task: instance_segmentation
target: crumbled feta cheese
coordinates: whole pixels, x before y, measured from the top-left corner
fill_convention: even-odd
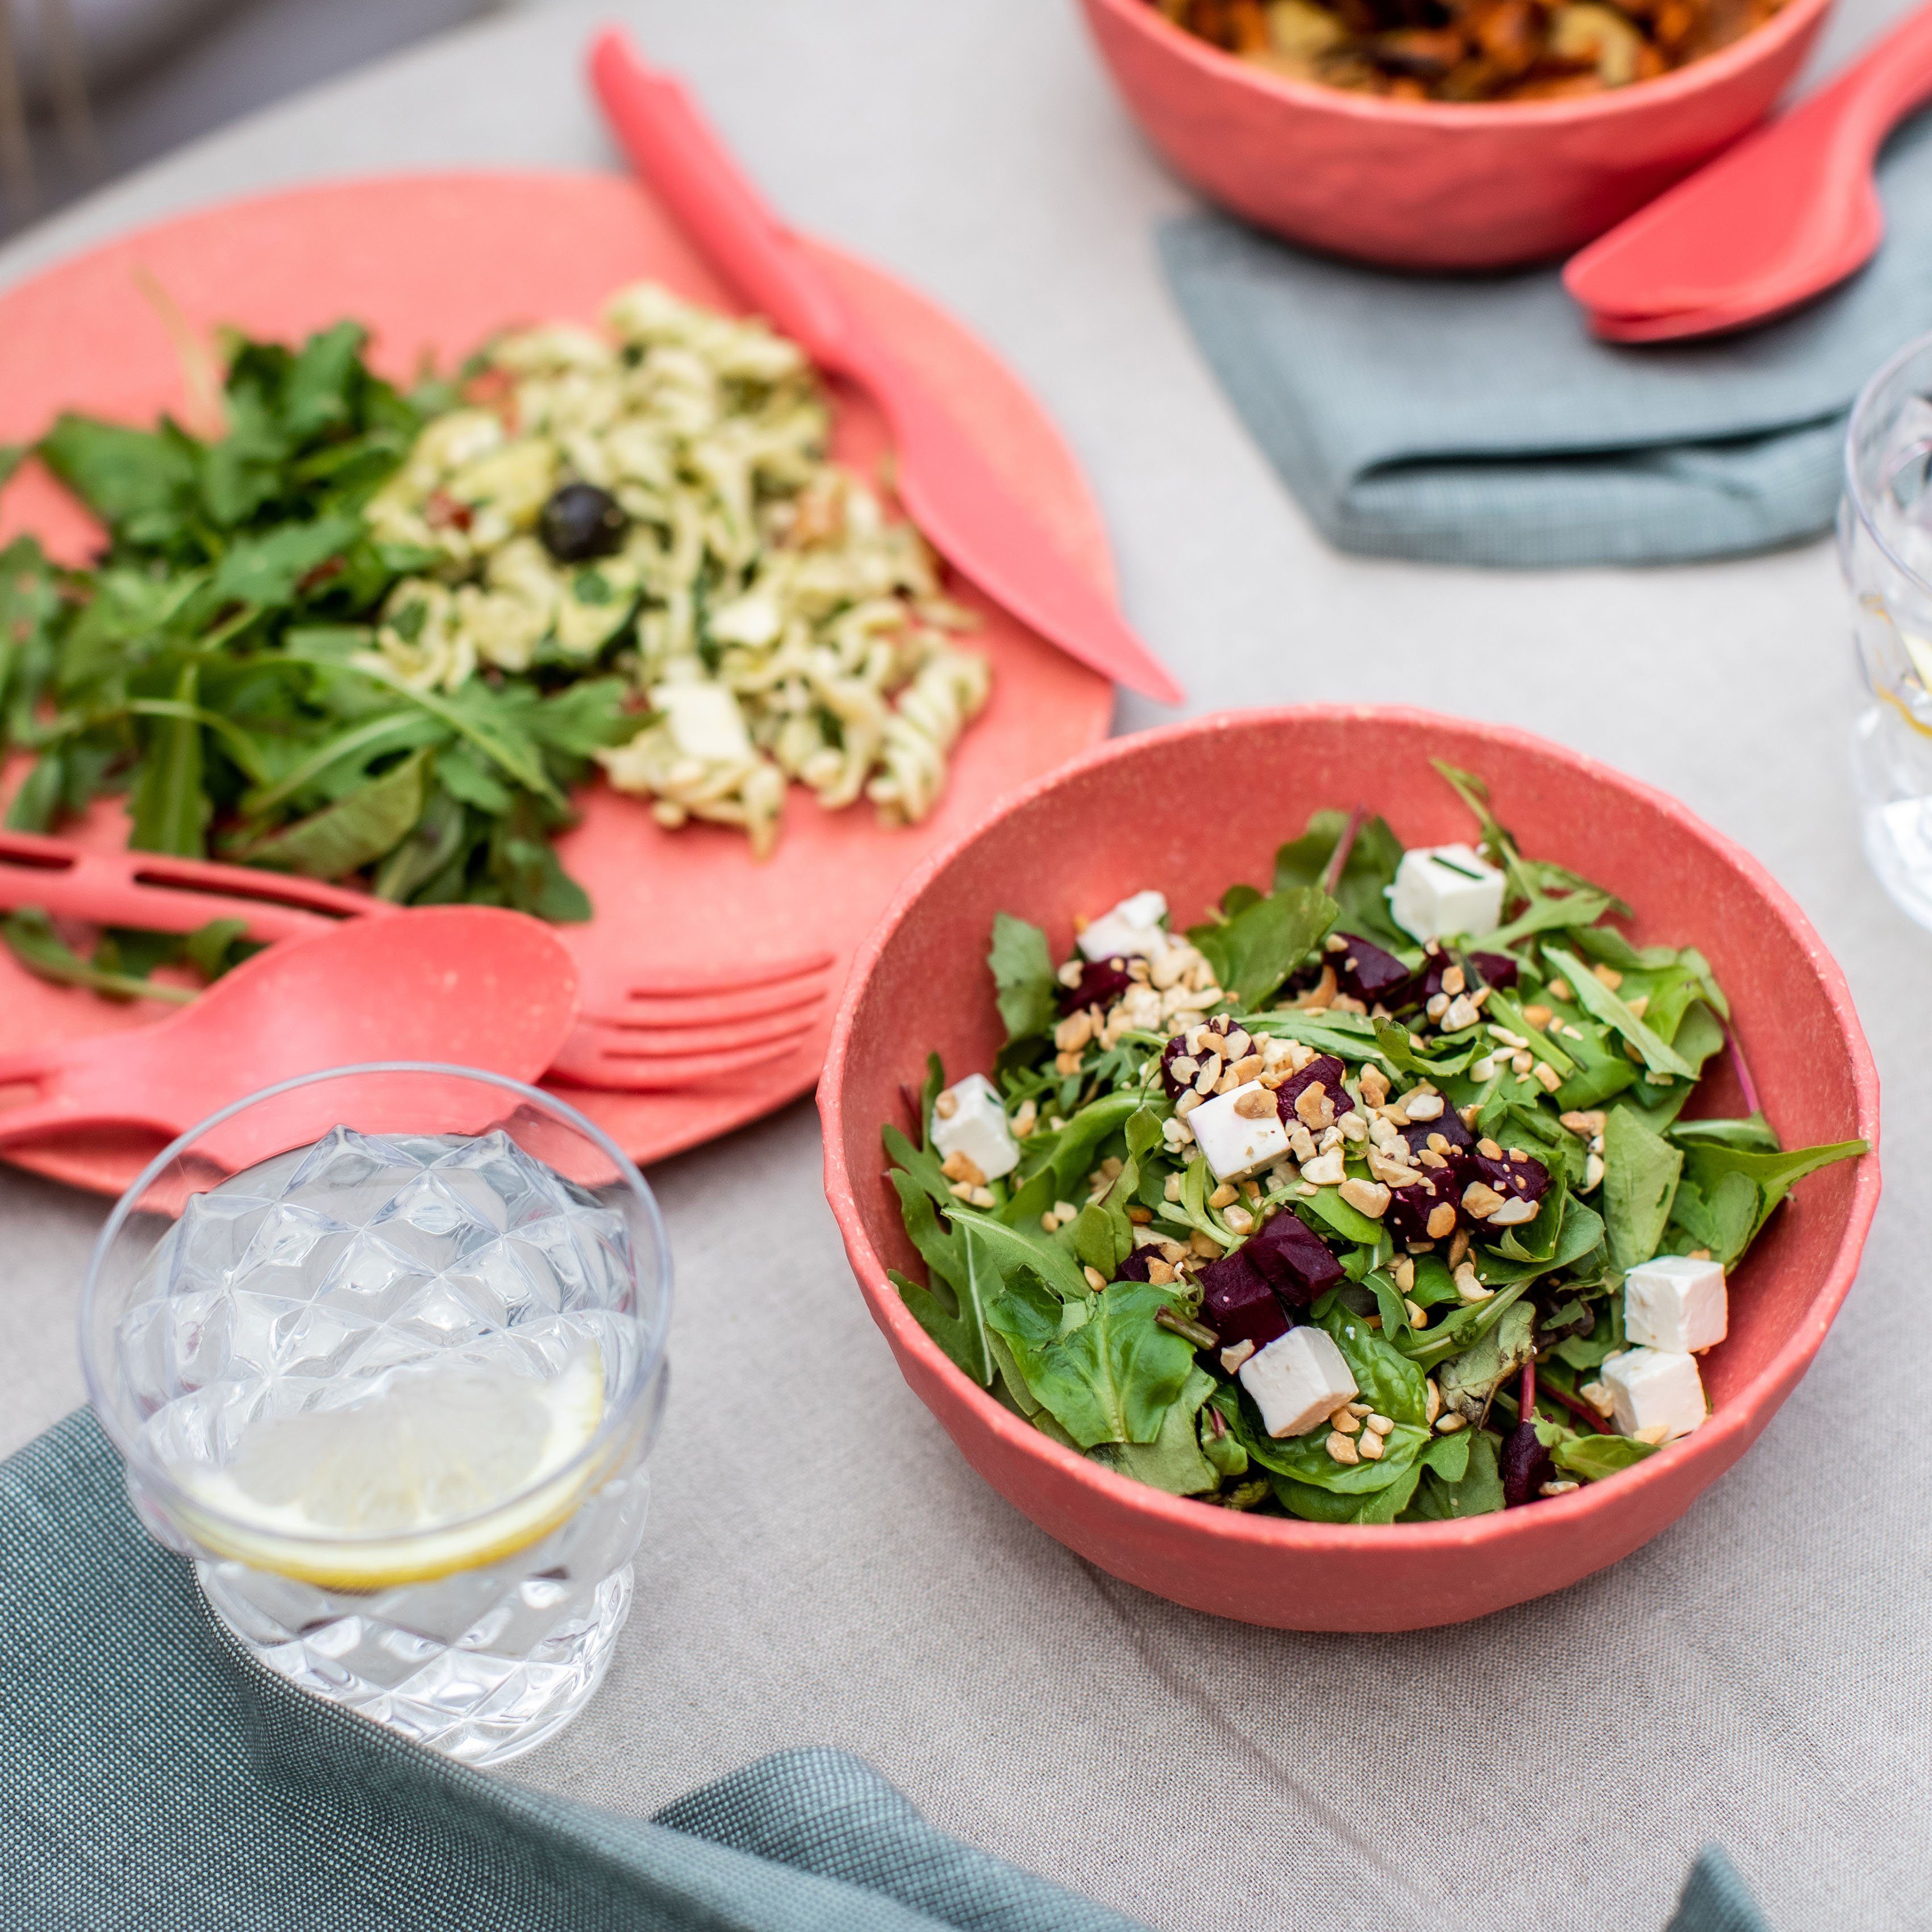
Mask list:
[[[1358,1389],[1345,1358],[1331,1337],[1322,1329],[1304,1325],[1291,1329],[1239,1366],[1238,1378],[1257,1405],[1269,1436],[1276,1438],[1306,1434],[1326,1421],[1339,1408],[1356,1396]]]
[[[932,1124],[934,1146],[943,1160],[959,1152],[971,1160],[988,1180],[1010,1172],[1018,1163],[1021,1149],[1010,1130],[998,1091],[984,1075],[975,1072],[945,1090],[956,1103],[949,1115],[936,1110]]]
[[[1256,1080],[1210,1099],[1190,1112],[1187,1121],[1214,1175],[1219,1182],[1243,1179],[1276,1160],[1288,1150],[1288,1138],[1271,1091]],[[1244,1096],[1256,1094],[1264,1096],[1268,1103],[1265,1111],[1253,1116],[1241,1110]]]
[[[693,682],[662,684],[652,688],[650,698],[653,708],[664,713],[675,747],[685,756],[706,762],[747,761],[754,756],[751,740],[735,694],[722,685]]]
[[[1090,962],[1113,958],[1151,957],[1166,951],[1170,937],[1160,923],[1168,910],[1163,894],[1147,890],[1129,897],[1086,926],[1077,938],[1078,949]]]
[[[1694,1432],[1707,1418],[1706,1402],[1696,1360],[1690,1353],[1639,1346],[1612,1354],[1603,1363],[1600,1376],[1612,1396],[1613,1420],[1619,1433],[1658,1442],[1672,1441]]]
[[[1725,1339],[1727,1330],[1727,1295],[1724,1269],[1717,1262],[1661,1255],[1629,1271],[1624,1280],[1626,1332],[1633,1342],[1667,1352],[1700,1353]]]
[[[1479,936],[1494,930],[1500,922],[1505,881],[1504,874],[1487,864],[1467,844],[1452,844],[1434,848],[1413,848],[1404,853],[1388,895],[1395,922],[1422,941],[1462,934]]]

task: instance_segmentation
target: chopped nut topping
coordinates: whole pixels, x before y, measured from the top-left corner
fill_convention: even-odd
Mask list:
[[[1472,1264],[1465,1261],[1454,1269],[1454,1280],[1459,1298],[1465,1305],[1472,1305],[1490,1299],[1495,1291],[1480,1282]]]
[[[964,1183],[974,1186],[983,1186],[988,1177],[974,1161],[962,1150],[956,1150],[946,1156],[941,1166],[941,1172],[949,1180]]]
[[[1346,1405],[1334,1412],[1330,1419],[1332,1426],[1337,1432],[1351,1436],[1358,1433],[1363,1425],[1361,1416],[1357,1413],[1354,1405]]]
[[[1107,1284],[1105,1278],[1096,1269],[1088,1264],[1083,1268],[1083,1274],[1089,1286],[1096,1292],[1105,1288]]]
[[[1465,1190],[1461,1199],[1464,1210],[1478,1220],[1486,1220],[1504,1205],[1505,1197],[1484,1182],[1472,1182]]]
[[[1606,1114],[1601,1110],[1565,1112],[1561,1117],[1562,1124],[1568,1130],[1582,1136],[1591,1136],[1604,1132],[1606,1123]]]
[[[1341,1181],[1337,1192],[1342,1200],[1363,1214],[1378,1219],[1385,1213],[1392,1197],[1389,1186],[1352,1176]]]
[[[1426,1231],[1432,1240],[1439,1240],[1446,1238],[1455,1230],[1456,1221],[1456,1210],[1451,1204],[1444,1202],[1431,1210],[1426,1223]]]
[[[1302,1089],[1294,1101],[1294,1112],[1305,1126],[1311,1129],[1324,1129],[1334,1124],[1334,1110],[1324,1082],[1316,1080]]]
[[[1384,1444],[1381,1436],[1371,1432],[1365,1432],[1359,1438],[1358,1453],[1361,1459],[1373,1462],[1381,1460],[1384,1453]]]
[[[1404,1302],[1405,1312],[1412,1327],[1419,1330],[1428,1326],[1428,1312],[1414,1300],[1406,1298]]]
[[[1440,1118],[1444,1108],[1441,1095],[1432,1092],[1417,1092],[1407,1096],[1403,1102],[1403,1111],[1409,1121],[1420,1122]]]
[[[1531,1004],[1522,1009],[1525,1018],[1537,1030],[1546,1030],[1554,1016],[1552,1009],[1539,1004]]]
[[[1444,972],[1441,982],[1442,990],[1452,997],[1462,994],[1466,990],[1468,982],[1464,969],[1460,965],[1452,965]]]
[[[1272,1092],[1264,1088],[1242,1094],[1235,1102],[1233,1110],[1237,1115],[1244,1118],[1259,1120],[1276,1116],[1277,1108]]]
[[[1379,1108],[1386,1102],[1390,1088],[1387,1077],[1379,1067],[1372,1063],[1364,1066],[1360,1077],[1359,1084],[1362,1099],[1370,1107]]]
[[[1622,986],[1623,975],[1605,964],[1600,962],[1593,965],[1591,970],[1594,976],[1608,989],[1615,992]]]
[[[940,1119],[950,1119],[957,1113],[958,1098],[956,1094],[949,1090],[940,1094],[934,1103],[934,1114]]]
[[[1334,1461],[1346,1465],[1355,1465],[1361,1460],[1360,1454],[1355,1444],[1347,1435],[1339,1432],[1331,1432],[1325,1443],[1326,1451]]]

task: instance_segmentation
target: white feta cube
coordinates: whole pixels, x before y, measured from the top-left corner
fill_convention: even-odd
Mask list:
[[[1163,894],[1150,890],[1131,896],[1084,927],[1076,941],[1081,952],[1088,961],[1098,962],[1109,958],[1155,956],[1167,950],[1169,936],[1160,923],[1168,910]]]
[[[1207,1100],[1190,1114],[1186,1120],[1216,1181],[1238,1180],[1270,1164],[1288,1150],[1289,1142],[1271,1090],[1255,1080]],[[1241,1110],[1246,1096],[1258,1094],[1267,1101],[1265,1109],[1251,1114]],[[1246,1100],[1246,1106],[1259,1108],[1260,1102]]]
[[[705,762],[742,762],[754,755],[748,730],[735,694],[724,686],[692,682],[659,685],[651,688],[650,698],[653,708],[664,713],[676,748],[684,756]]]
[[[1021,1150],[1009,1126],[998,1091],[984,1075],[975,1072],[955,1083],[938,1097],[932,1124],[933,1143],[942,1160],[958,1152],[971,1160],[989,1181],[1009,1173],[1018,1164]],[[943,1105],[950,1096],[954,1104],[949,1114]]]
[[[1621,1434],[1657,1442],[1667,1442],[1691,1433],[1706,1420],[1707,1406],[1696,1359],[1688,1353],[1639,1346],[1612,1354],[1602,1364],[1600,1378],[1611,1394],[1614,1424]]]
[[[1393,916],[1396,923],[1421,941],[1462,934],[1479,936],[1495,930],[1500,923],[1506,879],[1467,844],[1459,844],[1406,850],[1389,892]]]
[[[1724,1340],[1727,1332],[1727,1294],[1724,1269],[1716,1261],[1661,1255],[1629,1271],[1624,1280],[1624,1321],[1626,1333],[1632,1342],[1661,1351],[1697,1354]]]
[[[1336,1410],[1356,1396],[1358,1388],[1344,1357],[1330,1336],[1319,1328],[1304,1325],[1292,1328],[1239,1366],[1238,1378],[1260,1410],[1265,1429],[1274,1438],[1306,1434],[1328,1420]]]

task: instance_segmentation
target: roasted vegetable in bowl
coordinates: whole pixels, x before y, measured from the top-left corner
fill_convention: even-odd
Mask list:
[[[1042,932],[1002,914],[988,959],[1007,1040],[992,1070],[950,1081],[935,1063],[920,1102],[919,1143],[887,1126],[892,1183],[928,1280],[893,1276],[907,1306],[956,1365],[1045,1433],[1128,1476],[1220,1507],[1370,1525],[1460,1516],[1526,1503],[1615,1474],[1706,1420],[1699,1355],[1724,1340],[1732,1272],[1794,1181],[1864,1143],[1783,1150],[1737,1061],[1747,1111],[1730,1119],[1687,1118],[1708,1064],[1726,1048],[1727,1000],[1695,946],[1636,946],[1612,921],[1629,909],[1574,872],[1524,856],[1472,775],[1442,767],[1475,817],[1474,842],[1406,850],[1380,819],[1324,812],[1279,852],[1270,890],[1236,885],[1203,923],[1176,934],[1160,893],[1136,893],[1082,928],[1075,956],[1056,967]]]
[[[1288,78],[1396,98],[1463,102],[1567,98],[1599,93],[1660,76],[1725,47],[1773,16],[1781,0],[1149,0],[1168,19],[1225,51]]]

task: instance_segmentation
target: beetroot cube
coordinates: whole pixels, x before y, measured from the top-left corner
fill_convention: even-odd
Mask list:
[[[1345,1273],[1339,1261],[1319,1236],[1292,1212],[1285,1210],[1264,1224],[1238,1251],[1272,1286],[1282,1300],[1293,1308],[1305,1308],[1318,1296],[1345,1279]]]
[[[1345,992],[1372,1006],[1379,1003],[1392,1011],[1402,1004],[1412,976],[1408,968],[1392,954],[1358,935],[1343,934],[1347,952],[1330,958],[1336,965],[1338,982]]]
[[[1321,1082],[1336,1118],[1354,1111],[1354,1102],[1343,1086],[1344,1065],[1339,1058],[1320,1054],[1276,1089],[1277,1106],[1281,1120],[1291,1130],[1300,1121],[1294,1106],[1300,1094],[1315,1083]]]
[[[1209,1265],[1199,1276],[1204,1292],[1201,1314],[1204,1322],[1215,1330],[1224,1348],[1246,1340],[1258,1351],[1287,1331],[1290,1324],[1274,1288],[1249,1260],[1246,1246]]]

